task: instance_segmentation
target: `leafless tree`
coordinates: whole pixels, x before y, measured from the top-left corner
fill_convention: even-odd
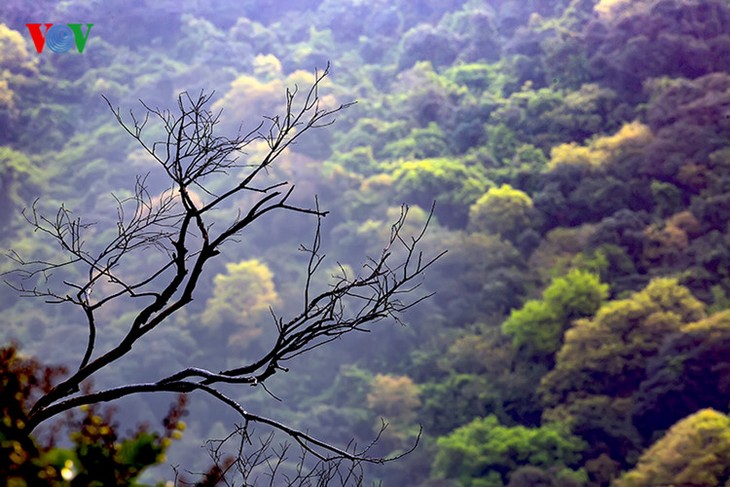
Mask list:
[[[286,371],[285,362],[350,332],[366,330],[368,326],[387,318],[398,320],[398,315],[424,298],[410,294],[420,283],[423,273],[441,255],[425,258],[418,248],[428,223],[420,234],[405,239],[401,233],[408,209],[404,208],[379,256],[367,259],[359,273],[350,276],[342,266],[340,278],[324,292],[315,293],[313,284],[322,261],[320,223],[325,214],[315,199],[311,208],[290,203],[294,186],[288,182],[262,183],[282,153],[309,130],[331,125],[335,115],[349,105],[327,108],[318,93],[327,72],[315,72],[315,83],[307,91],[287,90],[284,115],[266,118],[254,131],[231,138],[217,135],[220,114],[207,109],[212,96],[201,92],[197,98],[182,92],[174,112],[144,105],[145,115],[140,118],[130,111],[128,120],[105,98],[118,122],[164,170],[171,187],[159,200],[152,197],[145,177],[138,177],[132,197],[117,199],[116,236],[95,250],[86,242],[89,225],[62,205],[53,216],[45,216],[36,205],[23,215],[34,229],[56,240],[63,249],[64,261],[26,260],[15,252],[10,255],[21,265],[7,279],[23,296],[38,297],[52,303],[75,306],[83,311],[87,333],[85,351],[77,367],[34,404],[27,420],[30,432],[43,422],[77,406],[115,400],[132,394],[166,392],[185,393],[200,391],[224,403],[239,414],[245,424],[263,424],[285,433],[308,454],[322,461],[341,459],[357,462],[381,462],[385,459],[369,457],[366,450],[334,446],[308,433],[250,411],[219,389],[222,384],[262,385],[277,372]],[[223,245],[233,242],[251,226],[272,211],[294,212],[315,218],[313,244],[301,248],[309,255],[301,309],[296,315],[285,319],[272,313],[277,331],[273,345],[256,360],[225,370],[214,371],[192,366],[145,383],[132,383],[94,391],[87,386],[95,375],[127,355],[149,332],[168,323],[170,317],[190,303],[200,283],[204,266],[219,254]],[[123,337],[111,347],[100,350],[97,319],[102,308],[119,299],[132,300],[138,308]],[[165,263],[132,282],[124,275],[125,264],[152,248],[160,252]],[[258,163],[243,165],[238,158],[252,141],[264,141],[268,150]],[[252,203],[225,222],[212,213],[240,201],[244,193]],[[64,280],[60,290],[42,277],[66,268],[73,268],[82,279]],[[155,122],[163,129],[161,140],[148,141],[145,128]],[[241,173],[240,180],[230,176]]]
[[[364,456],[377,442],[387,425],[384,421],[379,433],[371,443],[361,450],[359,458],[351,459],[341,457],[328,459],[311,458],[307,450],[300,447],[298,452],[287,442],[276,443],[276,434],[272,432],[264,436],[256,436],[254,431],[246,425],[238,425],[235,430],[222,439],[212,439],[205,442],[213,465],[206,473],[183,472],[176,467],[176,485],[185,486],[208,487],[222,484],[228,487],[266,486],[309,487],[321,487],[336,485],[360,487],[364,485]],[[201,479],[197,481],[188,481],[185,473]],[[410,451],[387,460],[395,460],[411,452]],[[347,448],[357,451],[357,445],[351,444]]]

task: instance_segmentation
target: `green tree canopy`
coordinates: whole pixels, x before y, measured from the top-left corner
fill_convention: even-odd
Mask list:
[[[32,162],[26,154],[7,147],[0,146],[0,228],[12,218],[12,213],[20,207],[29,205],[32,195],[43,180],[42,173]],[[3,88],[0,83],[0,90]]]
[[[700,485],[709,487],[726,485],[727,480],[730,476],[730,417],[712,409],[703,409],[677,423],[659,440],[642,454],[637,466],[616,482],[616,487],[647,487],[659,485]]]
[[[501,425],[494,415],[472,421],[438,440],[438,451],[433,466],[433,472],[436,478],[458,479],[460,485],[471,486],[499,485],[507,480],[508,474],[522,466],[529,465],[538,467],[565,466],[575,465],[580,458],[580,453],[585,446],[579,438],[572,436],[566,428],[557,423],[537,428],[527,428],[523,426],[508,427]],[[494,484],[484,482],[484,478],[493,480]]]
[[[727,380],[730,375],[730,309],[713,314],[705,319],[686,325],[682,329],[667,340],[657,357],[648,364],[647,377],[636,394],[636,402],[634,408],[634,422],[645,437],[650,438],[654,432],[666,429],[677,421],[701,408],[713,408],[721,410],[727,406],[730,395],[730,385]]]
[[[394,187],[398,195],[407,201],[427,209],[431,206],[435,197],[437,204],[435,211],[440,223],[447,226],[463,226],[466,221],[465,207],[472,203],[491,186],[491,182],[485,177],[481,168],[469,166],[458,160],[443,158],[428,159],[407,161],[398,163],[393,171]]]
[[[252,341],[259,337],[263,332],[258,321],[278,300],[272,274],[267,265],[257,260],[248,260],[237,263],[226,264],[226,273],[215,275],[213,296],[207,301],[205,310],[202,315],[202,324],[219,330],[224,329],[232,331],[228,344],[243,348],[248,347]]]
[[[541,389],[547,404],[554,405],[577,395],[607,394],[611,396],[626,396],[636,390],[645,376],[645,368],[649,359],[657,354],[664,339],[672,333],[678,331],[682,325],[705,317],[704,305],[674,279],[659,278],[652,281],[646,288],[626,299],[613,301],[603,305],[593,319],[580,319],[566,332],[564,344],[557,356],[555,369],[542,380]]]
[[[500,235],[505,238],[511,239],[530,225],[533,206],[531,198],[525,192],[513,188],[508,183],[498,187],[491,188],[470,207],[469,216],[470,227],[475,231]]]
[[[510,242],[501,239],[497,236],[477,233],[452,232],[433,242],[434,244],[450,250],[441,262],[435,264],[432,272],[433,282],[438,283],[438,291],[433,300],[439,304],[458,322],[475,322],[483,313],[503,315],[519,305],[531,280],[527,272],[524,260]]]
[[[564,332],[574,319],[590,316],[597,311],[608,294],[608,286],[601,283],[599,277],[589,272],[573,268],[566,276],[556,278],[543,293],[543,300],[528,300],[522,308],[512,311],[509,317],[502,325],[503,332],[512,337],[515,346],[526,346],[531,353],[551,355],[560,349]]]

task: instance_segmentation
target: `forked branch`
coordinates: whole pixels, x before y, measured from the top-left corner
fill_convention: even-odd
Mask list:
[[[131,113],[128,121],[106,100],[118,123],[163,169],[171,185],[160,197],[152,198],[146,177],[137,178],[132,196],[115,198],[117,208],[116,235],[100,245],[88,235],[90,225],[62,205],[53,217],[43,216],[35,203],[25,218],[34,229],[57,241],[66,257],[58,261],[26,260],[17,254],[10,254],[21,267],[11,275],[11,285],[24,296],[44,298],[48,302],[81,307],[88,331],[85,352],[77,368],[35,403],[27,420],[30,429],[76,406],[116,400],[136,393],[201,391],[237,411],[245,422],[265,424],[286,433],[306,451],[323,461],[339,458],[361,461],[378,461],[361,452],[336,447],[267,417],[254,414],[215,387],[221,384],[262,384],[294,358],[350,332],[368,330],[370,325],[387,318],[398,320],[401,313],[428,296],[409,298],[418,286],[425,270],[443,254],[425,258],[418,249],[429,221],[420,234],[407,240],[402,235],[407,213],[405,206],[379,256],[367,260],[358,274],[350,275],[340,266],[341,274],[328,291],[313,293],[317,271],[324,258],[321,249],[321,221],[328,212],[321,210],[317,200],[312,208],[290,203],[294,188],[288,181],[262,184],[262,174],[305,132],[332,124],[333,116],[349,105],[326,109],[318,93],[327,71],[316,73],[313,85],[307,92],[286,91],[285,114],[268,118],[253,131],[230,138],[216,134],[221,114],[208,111],[211,95],[181,93],[175,112],[147,106],[143,117]],[[312,245],[301,249],[309,255],[301,311],[288,319],[274,316],[278,335],[270,349],[257,359],[228,370],[212,371],[193,366],[146,383],[124,385],[88,393],[87,380],[128,354],[134,345],[192,301],[205,266],[230,242],[265,215],[278,210],[316,216],[316,225]],[[137,304],[137,310],[122,339],[105,350],[98,350],[99,310],[122,297]],[[135,279],[124,272],[126,264],[150,249],[162,255],[161,264]],[[263,141],[268,149],[257,164],[243,166],[238,161],[245,148],[255,140]],[[250,207],[238,209],[237,217],[213,223],[212,210],[233,208],[243,192],[249,195]],[[47,275],[69,269],[74,271],[59,290],[48,283]],[[163,138],[148,142],[145,129],[154,121],[162,128]],[[204,198],[193,195],[193,189],[201,190]],[[233,169],[240,177],[232,179]]]

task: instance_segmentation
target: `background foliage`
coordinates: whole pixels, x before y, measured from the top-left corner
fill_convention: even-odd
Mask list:
[[[0,238],[3,247],[40,260],[59,251],[26,227],[19,212],[40,196],[42,209],[61,204],[98,221],[99,240],[116,218],[109,193],[125,194],[137,174],[146,174],[154,192],[166,191],[164,178],[116,125],[99,94],[123,108],[171,105],[178,91],[214,90],[225,130],[250,127],[281,109],[285,88],[310,84],[314,67],[334,66],[321,95],[331,105],[358,100],[331,128],[290,148],[274,171],[298,184],[293,198],[310,205],[314,194],[329,211],[322,234],[329,255],[320,286],[339,268],[356,269],[363,253],[376,252],[402,202],[411,205],[414,230],[437,200],[427,247],[450,251],[430,272],[423,287],[438,294],[409,313],[405,326],[384,326],[375,333],[349,338],[300,362],[270,386],[282,403],[251,387],[235,397],[252,410],[272,410],[276,418],[315,432],[328,441],[367,443],[379,429],[381,416],[392,423],[377,446],[379,454],[396,454],[408,447],[423,424],[423,445],[404,460],[367,473],[389,485],[643,485],[651,483],[723,485],[728,481],[730,299],[730,6],[725,0],[499,0],[369,1],[352,0],[175,2],[7,1],[0,10]],[[312,220],[277,214],[226,249],[223,260],[210,269],[192,304],[101,380],[106,386],[145,378],[149,371],[172,372],[191,360],[203,367],[226,367],[260,350],[271,335],[270,305],[281,315],[298,308],[306,264],[296,246],[311,239]],[[138,423],[160,424],[170,398],[142,397],[121,402],[113,419],[101,411],[88,411],[63,426],[75,435],[55,446],[51,427],[2,468],[32,468],[18,476],[46,475],[60,483],[68,459],[78,480],[102,474],[88,466],[113,462],[104,472],[128,483],[149,465],[162,464],[141,477],[147,483],[172,476],[168,463],[199,472],[207,467],[197,447],[232,430],[235,417],[193,396],[184,438],[168,451],[174,425],[157,434]],[[8,288],[0,292],[1,341],[21,344],[3,351],[3,394],[21,394],[3,405],[2,450],[14,452],[22,427],[16,421],[36,387],[46,387],[55,378],[45,364],[73,365],[79,360],[85,328],[64,310],[23,299]],[[24,23],[66,20],[95,22],[84,54],[36,53]],[[104,316],[103,336],[117,337],[131,310],[121,305]],[[248,156],[252,161],[261,150],[250,145]],[[232,338],[221,344],[221,329]]]

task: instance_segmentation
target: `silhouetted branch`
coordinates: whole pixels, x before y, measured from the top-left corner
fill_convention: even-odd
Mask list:
[[[14,252],[10,255],[20,266],[11,285],[24,296],[41,297],[52,303],[69,303],[82,309],[88,331],[85,350],[77,369],[35,402],[27,419],[30,430],[56,415],[80,405],[111,401],[134,394],[157,392],[204,392],[238,412],[247,423],[261,423],[285,433],[306,452],[324,462],[336,459],[373,462],[383,461],[367,457],[367,450],[342,449],[274,420],[250,412],[215,387],[219,384],[262,384],[276,372],[289,370],[281,364],[353,331],[367,331],[369,326],[385,318],[398,320],[400,314],[424,298],[405,300],[418,286],[425,270],[443,254],[425,258],[418,248],[430,221],[430,215],[420,234],[407,240],[401,237],[408,211],[405,206],[379,256],[367,260],[356,275],[349,275],[340,265],[341,275],[326,292],[313,293],[314,277],[325,257],[321,252],[321,219],[327,214],[316,199],[313,209],[290,203],[294,187],[286,181],[263,184],[257,179],[293,143],[308,130],[331,125],[333,116],[349,105],[328,109],[320,105],[319,88],[328,71],[315,74],[315,81],[297,106],[298,89],[287,91],[285,115],[268,118],[268,130],[263,123],[253,131],[231,138],[215,135],[220,115],[207,110],[212,94],[179,94],[176,113],[142,104],[147,112],[140,118],[131,113],[129,122],[105,99],[120,126],[163,168],[172,185],[159,198],[151,197],[146,177],[138,177],[131,197],[116,197],[116,233],[103,247],[95,248],[86,242],[93,224],[84,222],[63,204],[52,218],[41,214],[35,202],[25,218],[33,229],[56,240],[67,257],[62,261],[26,260]],[[267,213],[279,210],[316,216],[317,223],[311,247],[300,247],[308,256],[302,311],[287,319],[274,315],[278,335],[272,347],[258,359],[231,369],[215,372],[192,366],[148,383],[123,385],[95,392],[80,392],[93,376],[129,353],[135,343],[191,302],[206,264],[220,253],[220,249]],[[98,351],[98,310],[120,298],[130,298],[139,306],[123,337],[106,350]],[[150,249],[164,256],[163,263],[135,279],[122,274],[126,263]],[[248,208],[239,208],[238,215],[228,221],[212,220],[210,212],[240,200],[242,192],[255,198]],[[237,162],[245,147],[256,140],[264,141],[268,149],[258,164],[243,166]],[[64,281],[65,291],[38,284],[52,273],[69,268],[78,272]],[[163,129],[162,139],[150,143],[143,138],[147,124],[156,120]],[[209,179],[216,178],[229,186],[213,192]],[[229,169],[246,169],[238,179],[231,178]],[[207,202],[194,195],[192,187],[204,190]],[[248,460],[258,466],[262,459]]]
[[[388,426],[384,421],[375,439],[364,448],[358,450],[357,445],[351,443],[347,448],[352,456],[325,459],[319,458],[304,447],[300,447],[298,452],[292,450],[292,444],[286,441],[275,443],[276,435],[273,431],[266,435],[256,435],[254,430],[247,421],[222,439],[212,439],[207,441],[208,453],[214,465],[205,473],[187,471],[187,474],[203,478],[198,482],[186,480],[176,468],[176,482],[182,485],[209,486],[222,485],[231,486],[292,486],[303,487],[336,485],[341,486],[364,486],[364,472],[363,465],[368,462],[370,450]],[[417,446],[421,433],[420,431],[412,448],[403,454],[391,458],[377,459],[378,464],[394,461],[410,453]]]

